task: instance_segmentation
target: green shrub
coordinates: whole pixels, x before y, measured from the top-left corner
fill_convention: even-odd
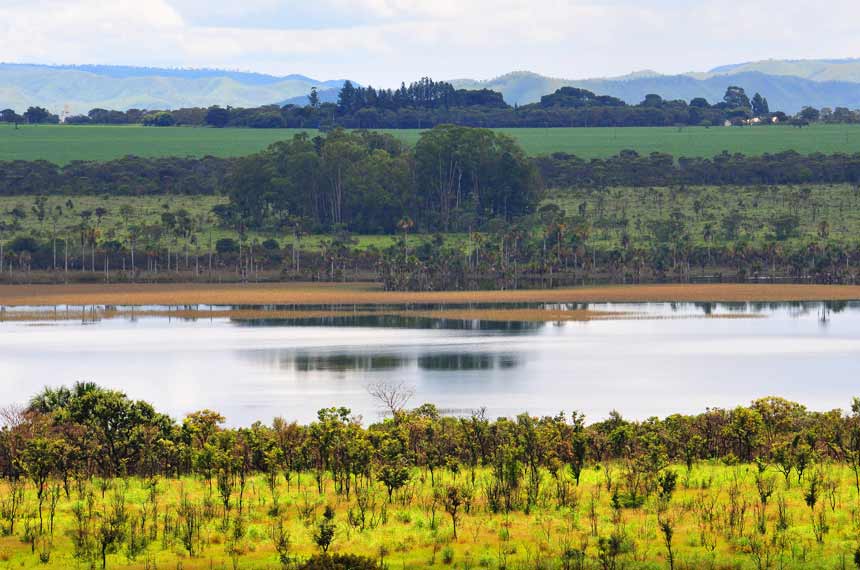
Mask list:
[[[324,554],[315,555],[298,566],[298,570],[383,570],[376,560],[366,557],[349,554],[336,554],[332,555]]]

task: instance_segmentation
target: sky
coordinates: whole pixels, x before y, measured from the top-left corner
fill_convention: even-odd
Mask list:
[[[719,0],[317,0],[298,2],[294,0],[0,0],[0,60],[7,62],[61,64],[102,64],[233,69],[285,75],[298,72],[321,80],[347,78],[379,86],[392,86],[424,76],[445,79],[465,78],[488,79],[517,69],[563,78],[609,77],[647,69],[665,73],[704,71],[720,65],[765,59],[795,59],[860,57],[860,0],[761,0],[741,4]]]

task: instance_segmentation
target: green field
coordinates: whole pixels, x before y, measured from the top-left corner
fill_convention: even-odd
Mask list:
[[[860,152],[860,125],[817,125],[809,128],[778,127],[732,128],[719,127],[651,128],[610,128],[496,129],[515,137],[531,155],[568,152],[587,158],[611,156],[625,149],[633,149],[644,154],[656,151],[667,152],[676,156],[712,156],[725,150],[753,155],[792,149],[802,153]],[[26,125],[19,128],[0,124],[0,160],[33,160],[42,159],[62,164],[75,160],[107,160],[131,154],[142,156],[239,156],[253,153],[276,141],[288,138],[301,131],[290,129],[268,129],[156,128],[136,126],[74,126]],[[420,130],[395,130],[390,132],[410,144],[416,142]]]

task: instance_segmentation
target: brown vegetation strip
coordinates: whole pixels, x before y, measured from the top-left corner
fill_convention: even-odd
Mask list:
[[[613,311],[530,309],[472,309],[425,311],[389,310],[338,311],[330,310],[258,310],[236,309],[152,309],[138,310],[131,308],[109,309],[88,307],[83,309],[75,308],[56,310],[9,310],[0,312],[0,322],[94,321],[117,318],[138,318],[149,317],[183,319],[220,319],[227,318],[235,320],[272,319],[290,319],[294,320],[372,316],[392,316],[435,319],[495,321],[500,322],[585,322],[597,320],[657,320],[703,318],[726,319],[761,318],[765,315],[745,313],[694,315],[650,315],[645,313]]]
[[[183,319],[216,319],[229,318],[233,320],[272,319],[308,319],[378,315],[378,312],[368,311],[287,310],[206,309],[153,309],[137,310],[129,308],[113,309],[70,308],[55,311],[47,310],[11,310],[0,312],[0,321],[88,321],[117,318],[134,318],[153,317]]]
[[[275,284],[220,285],[216,284],[100,285],[16,285],[0,286],[0,305],[8,306],[95,305],[192,305],[196,304],[229,305],[255,304],[306,305],[435,303],[568,302],[772,302],[789,301],[860,300],[860,286],[824,285],[713,284],[689,285],[640,285],[587,287],[543,290],[421,292],[385,292],[373,284],[289,283]]]

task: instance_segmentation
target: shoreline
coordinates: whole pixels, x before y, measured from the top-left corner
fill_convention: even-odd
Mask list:
[[[47,307],[61,305],[82,306],[99,305],[120,306],[165,305],[350,305],[478,303],[523,303],[527,302],[568,303],[725,302],[786,302],[847,301],[860,300],[860,285],[691,284],[615,285],[533,290],[409,292],[385,292],[375,283],[303,283],[230,284],[122,284],[0,285],[0,307]]]

